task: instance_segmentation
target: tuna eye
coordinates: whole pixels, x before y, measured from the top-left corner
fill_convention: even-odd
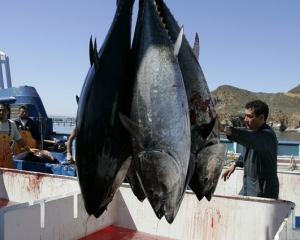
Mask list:
[[[153,196],[154,194],[152,189],[148,189],[147,191],[147,195],[151,198],[153,198]]]

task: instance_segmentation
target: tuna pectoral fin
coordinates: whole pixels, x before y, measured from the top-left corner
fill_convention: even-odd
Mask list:
[[[192,152],[190,155],[190,157],[189,164],[186,176],[184,188],[182,188],[182,192],[180,197],[177,203],[178,209],[182,201],[185,194],[185,192],[188,186],[194,171],[195,167],[195,156]],[[178,210],[177,208],[176,212],[176,214]]]
[[[126,157],[128,158],[119,159],[122,163],[115,175],[111,176],[111,180],[109,184],[107,182],[107,186],[104,187],[107,189],[107,193],[106,198],[101,201],[97,203],[101,206],[92,214],[96,217],[94,218],[99,218],[103,213],[106,209],[109,203],[112,201],[115,194],[118,189],[123,182],[125,178],[129,168],[131,164],[132,158],[130,157]],[[118,166],[112,166],[112,168],[116,168]],[[104,177],[109,178],[109,174]],[[123,161],[123,159],[125,159],[124,162]]]
[[[186,181],[184,187],[182,197],[179,202],[181,202],[184,196],[184,194],[190,182],[194,172],[195,168],[195,156],[192,152],[190,155],[190,157],[189,164],[187,173],[186,177]]]
[[[197,128],[198,133],[200,134],[203,139],[206,139],[208,137],[212,130],[215,124],[216,118],[214,118],[211,122],[207,124],[203,124]]]
[[[149,141],[148,136],[149,138],[149,131],[147,128],[141,127],[137,124],[132,121],[124,115],[123,114],[119,112],[120,119],[124,126],[131,135],[139,142],[144,145],[145,145],[147,139]]]
[[[217,184],[223,168],[224,162],[226,158],[227,152],[227,146],[224,144],[216,144],[203,149],[197,156],[195,169],[193,175],[189,184],[189,186],[196,195],[199,201],[205,196],[209,202],[210,201],[216,188]]]
[[[135,165],[134,161],[132,161],[127,173],[126,179],[129,183],[131,187],[132,191],[136,197],[137,197],[139,201],[143,202],[143,201],[146,197],[146,196],[138,179],[137,174],[135,169]]]

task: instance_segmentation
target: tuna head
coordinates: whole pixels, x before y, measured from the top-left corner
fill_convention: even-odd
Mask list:
[[[158,144],[154,142],[162,136],[154,136],[157,135],[148,129],[139,126],[120,113],[120,118],[125,126],[132,135],[136,153],[134,157],[134,166],[141,187],[152,207],[157,217],[160,219],[164,216],[169,223],[173,222],[178,211],[186,189],[194,170],[195,160],[192,158],[189,160],[186,173],[183,172],[183,160],[187,161],[189,159],[182,159],[182,154],[178,156],[178,152],[169,148],[164,144]],[[188,149],[184,149],[188,154]]]
[[[138,173],[138,176],[144,191],[156,215],[160,219],[165,215],[166,219],[171,223],[176,216],[177,210],[176,206],[178,202],[177,196],[180,196],[182,191],[183,191],[182,187],[177,187],[182,185],[181,171],[177,162],[174,157],[167,152],[163,149],[150,149],[147,151],[143,151],[138,154],[136,162],[136,169]]]
[[[196,164],[196,168],[192,176],[189,186],[196,195],[199,201],[205,196],[208,201],[210,201],[213,195],[215,190],[223,168],[224,160],[227,154],[227,146],[224,144],[215,144],[204,149],[200,152],[197,158]]]
[[[130,119],[125,117],[121,117],[123,123],[132,136],[133,140],[135,169],[140,183],[146,196],[158,218],[165,216],[169,223],[173,222],[179,208],[185,192],[189,172],[190,142],[190,125],[188,111],[188,104],[181,72],[177,59],[181,43],[183,32],[183,28],[178,35],[177,41],[173,45],[167,32],[163,25],[152,0],[141,0],[139,6],[139,10],[132,49],[134,65],[134,79],[133,98]]]
[[[128,97],[127,90],[132,88],[128,72],[130,59],[131,25],[132,11],[134,0],[118,0],[117,7],[114,19],[107,35],[99,52],[97,52],[96,40],[94,45],[90,41],[90,57],[91,67],[86,77],[81,93],[78,104],[76,127],[77,136],[76,149],[76,159],[78,180],[87,213],[99,217],[103,212],[113,197],[118,188],[122,183],[125,177],[131,162],[131,140],[130,136],[123,126],[119,119],[118,112],[121,111],[129,116],[131,100]]]

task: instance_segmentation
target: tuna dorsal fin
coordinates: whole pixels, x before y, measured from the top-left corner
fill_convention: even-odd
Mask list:
[[[131,135],[140,143],[141,143],[144,147],[149,136],[149,131],[147,128],[143,127],[141,127],[137,124],[132,121],[124,115],[123,114],[119,112],[120,119],[124,126]]]
[[[99,65],[98,57],[97,50],[97,42],[95,37],[94,44],[94,52],[95,66],[95,70],[97,70]]]
[[[78,105],[79,99],[78,95],[77,94],[76,97],[76,101]]]
[[[193,51],[197,59],[199,60],[200,49],[199,38],[197,33],[196,32],[195,40],[194,44]]]
[[[94,63],[95,65],[95,71],[98,67],[98,61],[97,46],[96,38],[95,37],[94,46],[92,41],[92,37],[91,35],[89,47],[89,54],[91,67]]]
[[[184,27],[182,26],[179,33],[176,41],[174,45],[174,54],[177,58],[178,57],[179,51],[182,43],[183,33]]]
[[[90,37],[89,50],[89,55],[91,67],[93,65],[94,61],[94,51],[93,47],[92,36]]]

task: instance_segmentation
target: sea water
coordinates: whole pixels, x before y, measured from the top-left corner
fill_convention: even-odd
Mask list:
[[[69,123],[53,123],[53,131],[59,134],[71,134],[71,132],[73,128],[75,125],[73,123],[67,122]],[[50,118],[56,118],[65,120],[66,119],[75,119],[75,117],[60,116],[56,115],[49,115]]]
[[[295,141],[300,142],[300,132],[294,132],[286,131],[288,132],[284,131],[283,132],[277,131],[275,131],[276,137],[277,135],[277,140],[280,141]],[[222,132],[220,136],[222,138],[226,138],[226,137]]]
[[[60,134],[71,134],[72,128],[73,130],[74,125],[69,125],[57,124],[53,124],[53,131]]]
[[[287,132],[285,131],[281,132],[276,132],[278,131],[275,132],[278,138],[278,141],[295,141],[300,142],[300,132]]]

